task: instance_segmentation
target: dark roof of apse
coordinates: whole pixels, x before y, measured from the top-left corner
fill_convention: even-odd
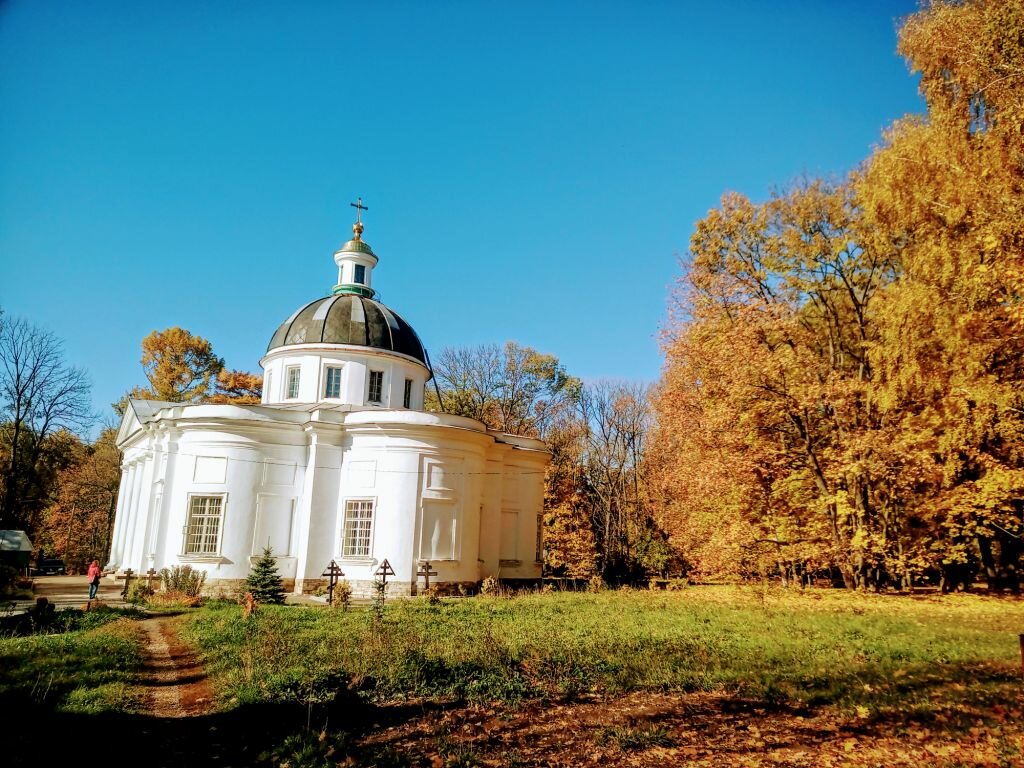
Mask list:
[[[278,328],[268,345],[267,352],[279,347],[298,344],[343,344],[367,347],[400,353],[416,359],[429,368],[424,348],[413,328],[396,313],[380,303],[368,298],[352,294],[343,294],[317,299],[303,306]]]

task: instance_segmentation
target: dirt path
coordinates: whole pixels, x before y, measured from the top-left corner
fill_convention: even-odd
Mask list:
[[[148,707],[146,714],[159,718],[183,718],[209,714],[212,710],[212,692],[204,671],[200,663],[178,637],[171,619],[164,617],[145,619],[142,623],[147,635],[146,657],[143,670],[142,685],[145,690]]]

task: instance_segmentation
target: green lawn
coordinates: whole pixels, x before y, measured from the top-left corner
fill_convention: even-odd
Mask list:
[[[0,708],[11,712],[31,704],[36,710],[87,714],[137,711],[141,705],[139,695],[133,686],[136,673],[142,662],[141,650],[142,634],[134,618],[135,612],[110,610],[85,613],[76,610],[58,612],[47,633],[0,636]]]
[[[422,600],[389,602],[383,622],[374,622],[370,613],[310,608],[262,606],[254,617],[244,621],[236,604],[213,604],[186,617],[182,635],[201,650],[224,708],[281,698],[322,702],[345,684],[376,701],[421,698],[514,702],[539,697],[567,701],[587,692],[615,694],[632,691],[718,691],[761,700],[806,706],[835,705],[864,717],[895,710],[942,717],[944,712],[983,710],[1019,686],[1018,632],[1024,631],[1024,602],[965,595],[927,597],[855,595],[837,591],[790,592],[779,589],[698,587],[679,592],[613,592],[447,600],[433,606]]]

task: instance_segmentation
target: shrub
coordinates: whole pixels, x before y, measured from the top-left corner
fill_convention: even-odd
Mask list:
[[[251,594],[258,603],[265,604],[284,604],[284,591],[282,579],[277,569],[277,562],[272,553],[272,549],[268,546],[255,564],[245,583],[245,591]]]
[[[5,595],[13,593],[17,584],[19,575],[18,570],[8,565],[0,566],[0,595]]]
[[[336,583],[333,594],[332,605],[347,611],[351,606],[352,597],[353,591],[351,586],[347,580],[341,580]]]
[[[588,591],[595,593],[603,591],[606,587],[605,583],[601,576],[594,574],[588,581]]]
[[[178,596],[188,598],[198,598],[205,582],[206,572],[194,569],[187,564],[169,569],[165,568],[161,571],[161,581],[164,591],[170,596]]]
[[[488,576],[481,582],[480,593],[484,595],[494,596],[501,594],[501,587],[498,579],[492,576]]]
[[[148,602],[153,595],[155,591],[146,580],[139,579],[133,581],[128,590],[126,598],[127,602],[135,605],[139,605]]]

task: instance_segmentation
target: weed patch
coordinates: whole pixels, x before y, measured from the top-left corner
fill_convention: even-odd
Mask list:
[[[602,746],[614,745],[623,751],[635,751],[647,749],[654,747],[670,747],[674,745],[675,741],[664,727],[654,726],[641,726],[615,725],[602,727],[595,736],[595,743]]]

